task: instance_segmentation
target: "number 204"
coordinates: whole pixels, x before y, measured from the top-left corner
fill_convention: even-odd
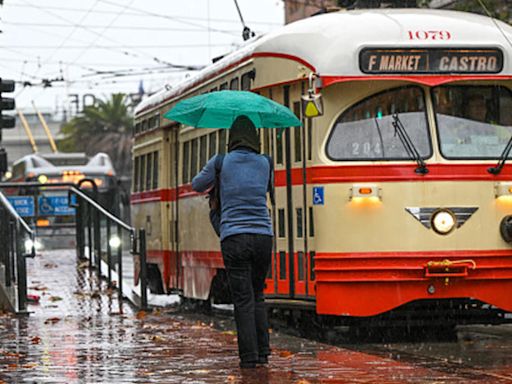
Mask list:
[[[445,30],[428,30],[430,31],[423,30],[419,30],[413,31],[409,30],[408,35],[410,40],[450,40],[451,36],[450,32]]]

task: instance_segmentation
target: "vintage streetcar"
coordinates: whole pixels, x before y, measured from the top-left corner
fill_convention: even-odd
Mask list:
[[[468,13],[419,9],[377,9],[334,12],[295,22],[249,42],[191,77],[142,101],[135,114],[133,191],[131,197],[133,226],[147,229],[149,284],[154,291],[178,292],[185,298],[219,302],[229,301],[219,241],[209,223],[206,196],[192,191],[190,181],[212,155],[226,151],[228,130],[195,129],[161,118],[177,102],[194,95],[226,89],[242,89],[259,93],[289,107],[305,124],[285,130],[282,136],[277,130],[261,130],[261,150],[274,159],[276,204],[271,212],[275,233],[275,250],[266,282],[266,298],[271,307],[351,321],[383,317],[428,319],[443,322],[507,322],[507,312],[512,310],[512,164],[506,163],[512,143],[512,27],[490,18]]]

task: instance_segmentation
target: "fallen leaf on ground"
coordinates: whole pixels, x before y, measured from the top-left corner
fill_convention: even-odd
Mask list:
[[[167,341],[162,337],[157,335],[155,335],[151,337],[151,340],[155,342],[163,342]]]
[[[39,344],[41,342],[41,338],[37,336],[36,336],[32,338],[31,341],[32,344]]]
[[[55,268],[59,267],[58,266],[57,264],[53,263],[46,263],[45,265],[44,263],[44,268],[50,269]]]
[[[39,295],[31,294],[27,294],[27,301],[33,303],[38,303],[40,299],[40,297]]]
[[[139,311],[138,313],[137,311],[136,318],[139,320],[141,320],[145,318],[146,316],[146,312],[144,311]]]
[[[279,354],[280,357],[288,358],[293,355],[293,353],[289,351],[280,351]]]
[[[52,317],[54,318],[49,318],[46,320],[45,320],[44,324],[54,324],[60,321],[61,319],[57,317]]]
[[[48,299],[52,302],[55,302],[63,300],[61,297],[57,296],[52,296]]]

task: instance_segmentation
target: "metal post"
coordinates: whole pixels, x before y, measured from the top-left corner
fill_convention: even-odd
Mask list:
[[[101,243],[100,212],[96,209],[94,209],[94,236],[95,250],[96,256],[98,283],[100,283],[101,275]]]
[[[23,239],[21,235],[21,227],[19,222],[17,222],[15,230],[16,232],[16,255],[17,271],[17,275],[16,282],[17,280],[18,302],[18,311],[26,311],[27,291],[27,285],[26,266],[25,253],[23,247]]]
[[[9,230],[8,241],[8,245],[9,249],[5,267],[6,269],[6,286],[9,287],[12,285],[13,275],[13,262],[15,259],[16,244],[15,243],[15,231],[14,224],[11,219],[8,219],[9,225],[8,232]]]
[[[123,273],[122,250],[123,246],[122,235],[122,228],[118,223],[117,228],[117,233],[120,240],[120,246],[119,246],[117,251],[118,261],[118,298],[120,310],[121,314],[122,313],[123,291]]]
[[[78,203],[77,201],[76,214],[75,228],[76,232],[76,239],[78,254],[78,259],[82,261],[85,257],[84,250],[85,243],[84,245],[84,238],[83,213],[83,204],[81,198],[80,200],[77,195]]]
[[[9,242],[8,232],[9,228],[9,224],[7,214],[4,208],[0,206],[0,239],[5,239],[3,240]],[[0,249],[0,262],[4,265],[5,271],[4,269],[5,281],[6,283],[8,279],[8,270],[7,266],[9,257],[9,246],[2,246]]]
[[[140,228],[139,233],[139,246],[140,268],[140,272],[139,276],[141,288],[141,309],[147,309],[147,275],[146,252],[146,238],[145,229]]]
[[[89,268],[93,268],[92,245],[92,211],[91,213],[92,208],[89,204],[87,207],[87,223],[88,227],[87,230],[88,234],[88,238]]]
[[[112,275],[111,271],[112,265],[112,255],[110,242],[111,234],[110,221],[107,217],[106,220],[106,234],[107,240],[106,238],[107,246],[107,262],[108,266],[107,275],[108,286],[110,289],[112,282]]]

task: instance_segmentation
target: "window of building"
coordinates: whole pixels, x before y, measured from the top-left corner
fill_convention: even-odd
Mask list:
[[[219,129],[219,146],[218,153],[222,154],[225,153],[226,153],[227,147],[227,131],[229,131],[225,129],[221,129],[220,131]]]
[[[228,84],[229,83],[225,82],[221,84],[220,83],[219,90],[224,90],[228,89]]]
[[[303,212],[302,208],[296,208],[296,224],[297,238],[302,238],[303,236],[303,216],[302,212]]]
[[[282,280],[286,280],[286,252],[282,251],[280,251],[279,254],[279,279]]]
[[[304,271],[304,252],[302,251],[298,251],[297,253],[297,257],[298,269],[297,267],[298,273],[298,280],[301,281],[305,280]]]
[[[285,236],[285,210],[283,209],[278,209],[278,236],[282,238],[286,237]]]

